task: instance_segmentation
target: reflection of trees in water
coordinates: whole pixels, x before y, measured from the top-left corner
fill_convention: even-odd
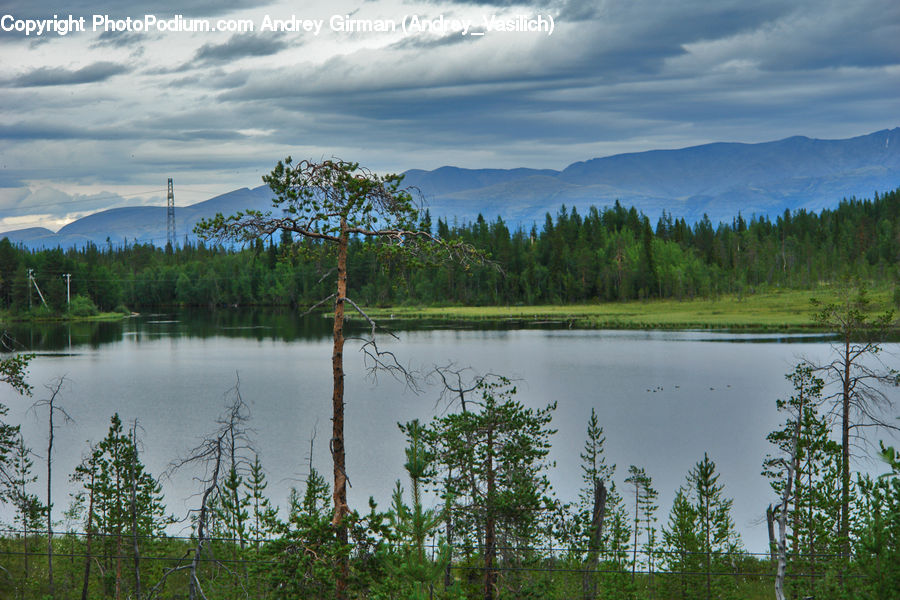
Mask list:
[[[22,322],[11,324],[7,330],[14,350],[24,351],[55,352],[84,347],[96,348],[102,345],[118,342],[127,337],[142,341],[173,337],[202,338],[220,337],[286,341],[321,339],[330,335],[330,323],[319,315],[313,315],[303,318],[293,312],[267,309],[230,309],[226,310],[186,310],[175,312],[149,314],[113,321],[47,322]],[[352,329],[354,325],[351,321],[348,325]]]
[[[103,344],[113,343],[122,339],[124,328],[124,321],[106,322],[89,322],[42,322],[30,323],[22,322],[10,324],[6,330],[12,341],[12,349],[18,351],[26,351],[49,352],[66,350],[70,348],[87,346],[96,348]]]

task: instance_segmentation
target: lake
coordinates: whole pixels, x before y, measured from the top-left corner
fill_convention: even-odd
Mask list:
[[[790,396],[792,389],[784,376],[803,356],[822,361],[830,355],[830,345],[824,336],[693,331],[593,331],[558,329],[459,329],[435,328],[398,332],[399,341],[383,335],[379,342],[412,368],[426,371],[450,363],[517,379],[518,399],[536,408],[555,400],[552,483],[559,499],[575,501],[581,482],[580,458],[591,408],[595,409],[605,432],[607,461],[617,465],[615,481],[622,491],[629,464],[645,467],[660,495],[658,521],[665,524],[674,494],[691,467],[707,452],[717,465],[727,496],[734,499],[734,518],[748,550],[766,551],[765,507],[776,500],[760,470],[769,446],[764,437],[783,420],[775,409],[775,398]],[[146,315],[112,323],[18,326],[9,331],[19,344],[38,353],[31,366],[29,380],[35,386],[34,399],[19,398],[8,389],[0,389],[0,402],[10,407],[9,422],[22,424],[26,441],[42,458],[46,451],[46,410],[28,411],[33,400],[49,397],[44,385],[63,375],[67,381],[59,400],[76,422],[58,426],[54,450],[55,515],[68,507],[68,477],[92,441],[103,439],[114,411],[128,424],[137,418],[141,431],[143,461],[157,478],[211,430],[239,376],[241,394],[250,407],[255,444],[269,478],[269,495],[283,507],[291,485],[302,485],[310,458],[310,440],[314,438],[312,463],[330,478],[331,354],[330,321],[320,317],[301,318],[267,311],[220,311]],[[404,440],[396,425],[414,418],[425,420],[448,408],[438,403],[438,388],[426,383],[418,395],[384,374],[376,382],[367,377],[357,342],[348,341],[345,351],[347,461],[350,505],[364,511],[370,494],[386,509],[395,480],[404,478]],[[162,478],[168,511],[182,517],[196,502],[192,471]],[[890,344],[887,358],[896,358],[897,345]],[[880,472],[880,466],[871,462],[860,467]],[[39,459],[36,472],[46,472]]]

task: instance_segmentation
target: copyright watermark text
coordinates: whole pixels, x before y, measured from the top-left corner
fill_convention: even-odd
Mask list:
[[[324,30],[339,34],[401,32],[407,35],[430,33],[442,35],[482,36],[491,32],[552,34],[556,24],[551,14],[520,14],[512,16],[483,15],[478,19],[408,14],[398,19],[365,19],[336,14],[327,19],[299,17],[295,14],[285,18],[276,18],[267,14],[258,19],[223,19],[189,18],[179,14],[164,18],[149,14],[136,17],[112,17],[106,14],[94,14],[89,17],[69,15],[42,19],[18,18],[10,13],[0,16],[0,31],[38,37],[49,35],[65,36],[71,33],[96,32],[167,33],[220,32],[241,33],[264,32],[288,32],[307,33],[318,37]]]

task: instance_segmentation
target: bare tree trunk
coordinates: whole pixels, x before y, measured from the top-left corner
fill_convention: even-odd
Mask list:
[[[778,520],[779,535],[777,545],[777,565],[775,583],[776,600],[785,600],[783,588],[786,570],[786,543],[787,515],[792,494],[796,495],[794,488],[794,476],[799,468],[799,444],[803,414],[802,395],[800,407],[795,424],[790,459],[787,465],[787,478],[783,491]]]
[[[135,464],[137,461],[137,449],[136,434],[137,420],[135,420],[134,427],[132,431],[132,441],[134,456],[130,462],[131,493],[130,498],[131,525],[132,531],[133,556],[135,579],[135,596],[137,600],[141,600],[142,596],[140,569],[140,556],[138,540],[136,499],[137,483],[135,469]]]
[[[334,488],[333,492],[334,504],[334,512],[332,524],[336,529],[336,535],[339,543],[343,546],[347,545],[348,535],[346,526],[342,524],[343,517],[349,512],[347,502],[344,436],[344,386],[343,355],[344,337],[343,333],[344,311],[344,302],[347,292],[347,250],[349,234],[346,219],[342,218],[340,240],[338,246],[337,295],[335,306],[333,329],[333,354],[332,358],[333,376],[333,433],[331,441],[331,450],[333,461]],[[344,600],[346,596],[346,589],[349,572],[348,557],[343,556],[343,549],[339,562],[335,590],[336,600]]]
[[[493,425],[491,424],[488,429],[487,444],[486,473],[486,482],[487,486],[485,506],[486,510],[484,556],[484,585],[483,594],[484,600],[493,600],[494,594],[494,562],[496,553],[495,538],[495,523],[492,503],[494,498],[494,485],[495,487],[493,464]]]
[[[809,492],[810,496],[808,504],[808,517],[809,553],[810,567],[808,594],[811,596],[815,588],[816,568],[815,541],[815,534],[812,526],[813,518],[813,506],[815,490],[813,488],[813,477],[812,470],[807,466],[809,481]]]
[[[26,494],[25,481],[24,477],[21,481],[21,497],[23,500],[23,535],[24,557],[24,580],[22,588],[22,593],[21,597],[25,598],[25,584],[30,581],[29,548],[28,538],[29,534],[29,516],[28,497]]]
[[[54,404],[65,382],[65,377],[58,377],[54,384],[49,384],[45,386],[50,392],[50,398],[33,403],[32,408],[43,406],[48,406],[48,442],[47,465],[47,497],[46,501],[47,517],[47,545],[48,567],[48,580],[49,594],[51,598],[55,597],[53,574],[53,549],[52,540],[53,536],[52,521],[52,497],[51,493],[52,473],[52,453],[54,437],[54,417],[55,411],[61,412],[65,422],[72,422],[71,418],[64,409]]]
[[[445,509],[445,522],[446,540],[448,551],[447,563],[445,567],[444,580],[444,586],[445,592],[452,584],[452,575],[451,568],[452,558],[453,536],[452,509],[451,495],[447,494]],[[448,481],[452,479],[452,467],[448,473],[447,477]]]
[[[88,591],[91,566],[93,533],[94,499],[94,483],[95,473],[93,459],[91,462],[91,482],[90,489],[86,538],[85,562],[81,600],[88,600]]]
[[[766,515],[768,532],[770,555],[770,560],[775,563],[776,557],[776,538],[775,540],[774,510],[771,503],[766,510]]]
[[[790,463],[787,467],[788,471],[788,478],[782,496],[782,501],[779,508],[778,525],[777,560],[777,567],[775,581],[775,588],[776,600],[785,600],[784,589],[783,589],[786,570],[786,522],[791,490],[793,482],[794,464],[797,454],[797,450],[795,446]]]
[[[121,479],[120,474],[117,467],[116,476],[116,496],[117,511],[116,540],[115,577],[115,599],[119,600],[121,596],[122,561],[123,549],[122,518],[122,513],[125,507],[118,504],[122,500]]]
[[[596,596],[596,583],[594,578],[599,562],[599,553],[602,537],[603,524],[605,515],[605,507],[607,496],[607,490],[602,480],[594,479],[594,498],[588,556],[587,567],[583,574],[582,588],[585,600],[593,600]]]
[[[639,499],[640,481],[635,481],[635,515],[634,538],[631,581],[633,585],[635,578],[638,539],[639,511]]]
[[[190,567],[189,590],[189,600],[195,600],[198,594],[203,598],[206,598],[200,586],[197,571],[199,563],[207,538],[206,530],[208,514],[208,504],[210,495],[217,489],[221,464],[223,435],[217,439],[214,454],[214,464],[209,486],[204,491],[198,516],[197,543]]]
[[[705,499],[706,507],[705,505],[704,517],[706,548],[706,578],[707,600],[711,600],[711,545],[710,536],[711,532],[710,515],[710,499],[707,494]]]
[[[840,541],[841,553],[845,559],[850,557],[849,514],[850,467],[849,469],[850,451],[849,433],[850,429],[850,368],[851,364],[850,345],[850,336],[849,331],[845,334],[844,347],[842,405],[842,475]]]
[[[49,430],[48,443],[47,466],[47,499],[46,503],[47,513],[47,541],[48,563],[48,582],[50,597],[54,597],[53,565],[52,526],[52,504],[51,499],[52,463],[52,452],[54,435],[53,418],[54,411],[53,408],[54,393],[49,401]]]

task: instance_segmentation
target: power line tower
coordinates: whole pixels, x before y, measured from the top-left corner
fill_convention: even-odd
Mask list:
[[[167,211],[167,244],[174,250],[176,241],[175,234],[175,215],[174,192],[173,178],[168,178]]]

